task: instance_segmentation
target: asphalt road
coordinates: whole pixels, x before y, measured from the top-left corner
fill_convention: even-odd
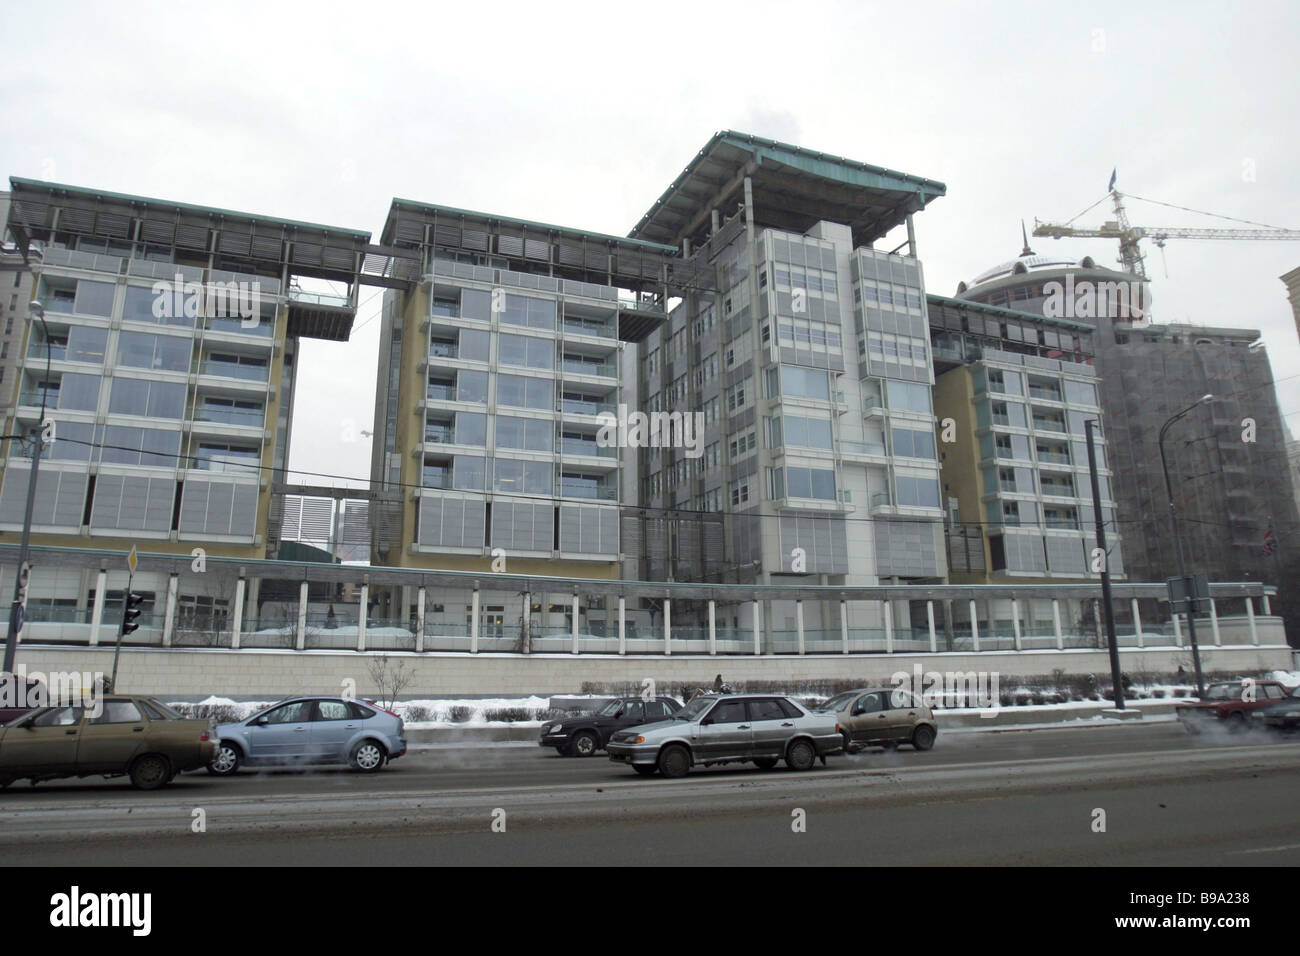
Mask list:
[[[1072,729],[945,734],[931,753],[875,751],[831,760],[804,774],[741,765],[700,770],[681,780],[643,779],[601,757],[567,760],[535,747],[432,748],[414,751],[375,776],[338,770],[247,772],[232,780],[188,773],[160,792],[139,794],[119,779],[18,784],[0,793],[0,865],[244,864],[393,865],[416,864],[837,864],[941,865],[988,864],[1291,865],[1300,864],[1300,816],[1295,810],[1300,774],[1300,742],[1189,736],[1174,723]],[[1105,832],[1096,832],[1099,810],[1105,812]]]

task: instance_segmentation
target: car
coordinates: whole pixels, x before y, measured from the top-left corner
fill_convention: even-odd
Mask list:
[[[216,728],[217,744],[208,768],[213,775],[232,776],[242,767],[345,764],[360,772],[377,772],[388,762],[404,755],[407,750],[403,720],[392,712],[361,700],[339,697],[299,697],[280,701],[241,721],[221,724]]]
[[[870,687],[846,692],[833,697],[820,707],[817,711],[835,714],[841,728],[845,753],[853,753],[865,747],[880,746],[890,748],[906,743],[921,751],[932,749],[937,737],[938,727],[932,710],[910,691],[896,687]]]
[[[1196,702],[1178,705],[1175,709],[1177,718],[1189,733],[1197,734],[1207,727],[1224,726],[1233,733],[1246,729],[1249,714],[1287,697],[1287,688],[1279,682],[1268,680],[1254,681],[1240,680],[1214,683],[1206,688],[1204,696]]]
[[[594,712],[567,717],[546,723],[540,728],[539,747],[553,747],[560,755],[587,757],[606,747],[612,735],[619,730],[642,724],[657,722],[677,712],[683,706],[673,698],[659,697],[646,701],[637,695],[611,699]]]
[[[35,783],[49,779],[98,775],[113,777],[127,775],[135,788],[150,791],[168,784],[177,774],[203,767],[212,759],[215,749],[215,728],[210,720],[186,719],[154,698],[128,695],[111,695],[101,698],[92,709],[79,705],[43,706],[0,727],[0,787],[25,778]]]
[[[6,724],[30,712],[47,700],[44,686],[37,679],[8,672],[0,672],[0,725]]]
[[[1300,730],[1300,685],[1290,691],[1289,695],[1279,700],[1274,700],[1251,712],[1250,727],[1276,732],[1291,732]]]
[[[666,720],[616,732],[606,748],[612,761],[630,766],[640,775],[685,776],[692,767],[751,761],[762,769],[770,769],[783,759],[790,770],[809,771],[818,759],[842,752],[843,740],[834,715],[813,713],[787,697],[760,694],[732,695],[709,694],[696,697]]]

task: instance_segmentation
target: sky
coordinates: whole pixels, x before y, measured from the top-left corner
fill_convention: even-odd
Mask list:
[[[4,6],[5,82],[0,88],[0,173],[371,231],[378,236],[393,196],[624,235],[717,130],[735,129],[942,181],[948,191],[917,218],[917,239],[928,291],[953,296],[959,283],[1020,252],[1020,221],[1069,219],[1105,195],[1112,168],[1120,190],[1134,196],[1282,227],[1300,228],[1300,185],[1293,170],[1300,147],[1300,93],[1294,54],[1300,7],[1292,2],[1014,3],[496,3],[490,4],[56,3]],[[1146,243],[1155,319],[1261,330],[1288,425],[1300,436],[1300,340],[1280,276],[1300,264],[1300,242],[1169,240],[1164,252]],[[363,484],[369,468],[381,292],[367,287],[349,343],[303,342],[290,464],[298,478],[320,484]],[[1233,226],[1227,222],[1133,200],[1128,213],[1136,226]],[[1030,239],[1035,251],[1113,262],[1119,251],[1113,239]],[[1076,223],[1094,226],[1113,216],[1105,202]]]

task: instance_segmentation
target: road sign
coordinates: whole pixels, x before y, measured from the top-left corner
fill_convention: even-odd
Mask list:
[[[137,548],[133,545],[128,555],[127,560],[128,567],[131,574],[135,572],[138,562]]]
[[[1199,612],[1209,612],[1210,598],[1208,576],[1202,575],[1189,575],[1185,578],[1179,577],[1167,578],[1167,584],[1172,613],[1188,613],[1189,604],[1193,605],[1193,610]]]

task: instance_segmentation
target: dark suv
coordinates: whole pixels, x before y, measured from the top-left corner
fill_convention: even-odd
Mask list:
[[[615,732],[626,728],[667,719],[682,707],[676,700],[666,697],[657,697],[648,701],[636,696],[610,699],[594,713],[577,715],[546,723],[541,727],[539,745],[543,747],[553,747],[563,756],[591,756],[598,750],[604,749]]]

